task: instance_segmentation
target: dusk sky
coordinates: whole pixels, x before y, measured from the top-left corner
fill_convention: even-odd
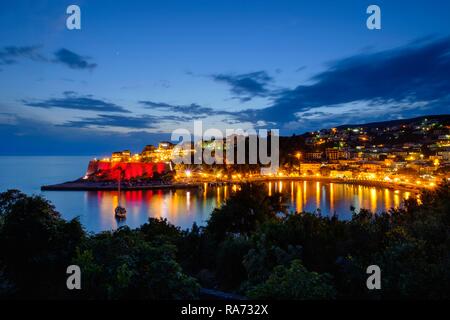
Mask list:
[[[341,125],[450,113],[450,1],[342,1],[224,0],[104,1],[98,0],[44,1],[0,0],[0,132],[2,139],[0,154],[57,154],[103,155],[118,149],[141,150],[143,146],[169,137],[172,130],[178,128],[191,128],[194,120],[203,120],[204,127],[231,128],[277,128],[285,135]],[[369,30],[366,26],[366,8],[371,4],[380,5],[382,15],[382,30]],[[81,30],[67,30],[66,25],[66,9],[71,3],[81,7]]]

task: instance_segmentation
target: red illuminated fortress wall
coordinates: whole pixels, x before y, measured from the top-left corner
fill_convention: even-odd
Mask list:
[[[127,162],[114,162],[94,160],[90,161],[86,175],[88,179],[103,180],[117,180],[122,171],[122,179],[127,180],[138,178],[149,179],[154,177],[156,173],[159,174],[163,174],[169,172],[170,168],[168,164],[164,163]]]

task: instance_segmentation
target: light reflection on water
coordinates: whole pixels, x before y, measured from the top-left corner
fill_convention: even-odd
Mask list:
[[[148,217],[158,217],[167,218],[170,222],[183,228],[190,228],[193,222],[203,226],[214,208],[220,206],[231,194],[237,190],[237,186],[206,187],[202,189],[176,190],[125,191],[121,195],[121,204],[127,208],[128,214],[127,219],[123,222],[118,223],[114,217],[113,212],[119,201],[117,191],[71,192],[39,192],[39,186],[43,184],[49,184],[72,180],[83,175],[89,157],[0,157],[0,192],[10,188],[17,188],[29,194],[42,194],[54,204],[56,208],[65,218],[69,219],[79,216],[82,223],[88,231],[97,231],[114,229],[121,225],[126,224],[133,228],[140,226],[147,221]],[[331,215],[336,212],[340,219],[349,219],[351,215],[350,207],[353,206],[358,211],[361,207],[377,212],[401,205],[403,199],[413,196],[410,192],[396,191],[387,189],[362,186],[310,181],[290,181],[266,182],[266,192],[270,195],[280,190],[285,194],[290,210],[300,212],[304,211],[313,212],[319,207],[322,215]]]
[[[231,189],[235,193],[239,186],[228,186],[208,187],[202,189],[174,190],[124,191],[121,195],[121,204],[127,208],[128,214],[126,221],[118,223],[114,217],[113,212],[118,203],[118,194],[114,191],[82,192],[67,193],[57,192],[47,192],[46,196],[53,200],[64,215],[66,211],[59,208],[68,206],[59,199],[58,194],[65,194],[66,203],[74,195],[80,193],[84,195],[84,204],[78,206],[82,221],[88,229],[94,231],[114,229],[125,224],[131,227],[137,227],[147,221],[148,217],[167,218],[170,222],[183,228],[190,228],[193,222],[203,226],[213,209],[223,203],[229,196],[227,189]],[[330,215],[337,214],[340,219],[349,219],[351,215],[350,207],[353,206],[357,212],[363,207],[377,213],[393,207],[398,207],[406,196],[406,192],[362,186],[308,181],[280,181],[266,184],[268,195],[280,190],[286,196],[287,204],[291,212],[314,212],[319,208],[322,215]]]

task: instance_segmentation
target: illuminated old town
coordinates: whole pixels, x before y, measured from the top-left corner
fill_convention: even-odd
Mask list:
[[[392,188],[402,188],[416,190],[435,187],[437,183],[450,177],[450,133],[449,116],[436,117],[397,121],[393,124],[387,123],[379,123],[368,126],[331,128],[308,133],[298,136],[280,137],[281,150],[280,154],[281,162],[277,172],[261,175],[259,165],[196,165],[174,164],[173,160],[177,149],[171,142],[163,141],[156,146],[148,145],[139,153],[132,153],[128,150],[113,153],[110,157],[92,160],[83,179],[88,182],[97,181],[103,182],[100,186],[106,186],[108,181],[114,185],[122,174],[124,187],[132,188],[158,185],[158,183],[167,184],[197,184],[222,182],[237,183],[256,181],[306,179],[362,184]],[[201,150],[214,151],[214,148],[228,148],[226,139],[220,145],[211,141],[201,141]],[[195,154],[196,150],[193,144],[188,153]]]

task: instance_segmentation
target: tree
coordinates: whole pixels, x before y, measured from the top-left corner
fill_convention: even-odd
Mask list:
[[[48,201],[39,196],[28,197],[18,191],[9,191],[0,195],[0,211],[3,220],[0,235],[0,260],[3,266],[5,276],[15,288],[16,295],[20,297],[37,298],[48,298],[63,297],[67,291],[65,286],[66,270],[77,247],[83,241],[85,234],[78,219],[67,221],[63,220],[60,215]]]
[[[267,196],[263,184],[242,184],[241,190],[232,195],[223,206],[214,210],[211,215],[206,227],[206,232],[212,236],[215,240],[219,241],[224,240],[226,236],[231,234],[244,235],[249,235],[256,230],[258,226],[267,221],[274,218],[276,213],[283,208],[283,199],[279,193],[272,196]]]
[[[73,261],[74,264],[78,264],[85,273],[81,283],[84,288],[81,294],[85,294],[84,298],[105,299],[192,299],[197,297],[199,289],[197,282],[192,278],[183,273],[182,269],[175,259],[176,248],[171,244],[159,241],[155,242],[149,242],[145,240],[145,235],[138,230],[131,230],[127,227],[123,227],[113,232],[104,232],[90,238],[76,255]]]
[[[247,292],[248,296],[254,299],[266,299],[289,300],[312,300],[333,299],[336,294],[335,290],[331,282],[331,276],[328,274],[321,274],[314,272],[309,272],[302,264],[300,260],[293,260],[289,266],[277,266],[266,282],[254,287]]]
[[[216,275],[221,284],[222,288],[227,289],[238,287],[247,277],[246,269],[243,264],[244,257],[250,248],[250,241],[243,237],[238,237],[236,238],[231,238],[224,241],[219,245],[217,255]]]

